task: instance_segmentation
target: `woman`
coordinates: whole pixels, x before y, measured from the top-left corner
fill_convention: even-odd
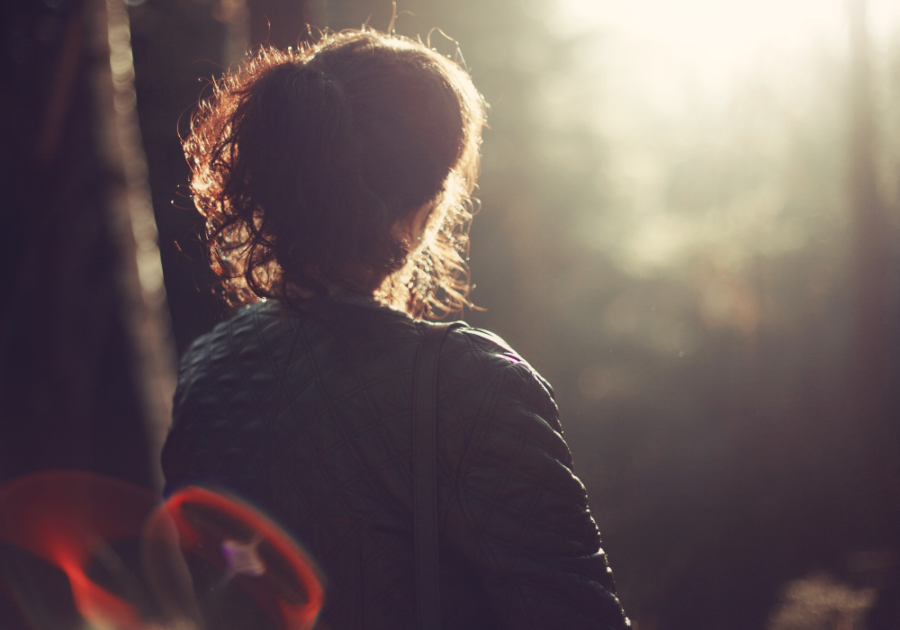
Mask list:
[[[464,261],[485,107],[467,74],[452,61],[411,40],[367,30],[324,35],[317,44],[294,51],[263,50],[242,69],[223,78],[196,115],[184,147],[193,171],[192,193],[208,224],[210,262],[224,278],[231,301],[250,305],[194,342],[182,360],[171,429],[162,457],[169,490],[191,483],[224,486],[261,506],[302,542],[319,563],[326,580],[327,600],[320,622],[330,629],[398,630],[415,628],[412,462],[412,382],[417,353],[429,324],[421,319],[467,305],[468,278]],[[437,394],[439,536],[442,629],[623,628],[626,624],[581,482],[575,477],[550,386],[501,339],[485,331],[464,327],[451,330],[441,348]]]

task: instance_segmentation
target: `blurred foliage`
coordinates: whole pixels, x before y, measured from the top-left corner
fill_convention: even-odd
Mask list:
[[[769,625],[770,630],[831,630],[835,628],[845,628],[849,630],[864,628],[864,615],[874,602],[874,592],[870,589],[855,590],[845,585],[836,583],[827,574],[819,574],[804,580],[796,580],[788,584],[782,598],[782,604],[771,617]]]

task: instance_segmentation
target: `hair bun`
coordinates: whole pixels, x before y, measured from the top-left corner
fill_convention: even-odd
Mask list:
[[[462,254],[468,241],[464,230],[471,216],[466,205],[475,183],[484,105],[462,68],[418,42],[367,30],[324,34],[318,42],[294,52],[262,48],[245,67],[216,81],[213,97],[202,104],[184,146],[193,168],[192,190],[198,209],[207,217],[211,263],[224,278],[232,301],[243,302],[265,296],[287,298],[289,283],[324,295],[327,286],[373,294],[416,315],[467,304],[468,279]],[[431,248],[415,260],[392,233],[394,224],[422,205],[434,199]]]

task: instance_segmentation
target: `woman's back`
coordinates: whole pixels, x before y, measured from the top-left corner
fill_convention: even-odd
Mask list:
[[[171,429],[162,461],[170,490],[185,484],[214,485],[243,495],[279,521],[309,550],[324,572],[326,601],[321,620],[331,630],[413,630],[416,604],[412,468],[413,372],[427,323],[419,319],[469,306],[466,255],[486,105],[463,68],[420,42],[366,29],[324,34],[318,41],[287,52],[264,49],[214,84],[211,97],[200,105],[183,146],[192,168],[191,196],[206,220],[207,252],[233,303],[255,303],[198,340],[183,358]],[[501,340],[480,330],[451,329],[441,349],[437,394],[437,475],[442,629],[625,628],[625,622],[581,483],[575,478],[549,386]],[[230,599],[210,628],[257,628]],[[216,597],[216,585],[203,582],[203,567],[194,567],[201,601]]]
[[[289,308],[274,299],[250,306],[196,341],[182,361],[172,429],[162,459],[169,488],[194,483],[217,485],[240,494],[272,515],[305,546],[322,568],[327,596],[321,622],[334,630],[414,629],[415,597],[412,503],[412,386],[415,361],[425,327],[430,326],[361,296],[344,293]],[[467,327],[451,331],[442,348],[438,385],[438,482],[443,630],[489,628],[622,628],[625,624],[581,482],[574,477],[549,386],[498,337]]]

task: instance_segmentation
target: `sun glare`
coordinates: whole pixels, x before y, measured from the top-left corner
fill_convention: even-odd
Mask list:
[[[577,46],[576,62],[547,91],[547,117],[594,130],[609,149],[597,185],[613,202],[598,207],[593,224],[579,226],[580,234],[608,253],[623,270],[638,275],[664,273],[707,251],[726,249],[735,268],[743,261],[801,248],[814,235],[807,226],[834,220],[840,213],[833,200],[841,196],[831,158],[841,151],[837,138],[844,123],[836,109],[842,101],[841,81],[848,56],[848,19],[851,0],[575,0],[557,0],[555,17],[548,23],[555,35]],[[868,0],[867,17],[875,54],[900,43],[900,1]],[[804,151],[818,151],[817,186],[805,184]]]
[[[630,2],[614,2],[610,0],[558,0],[556,18],[551,24],[562,34],[583,34],[591,32],[629,42],[652,56],[660,55],[712,91],[726,87],[734,74],[760,62],[798,53],[817,44],[842,45],[845,38],[847,0],[634,0]],[[875,37],[882,38],[894,32],[900,18],[900,4],[894,0],[868,0],[869,21]]]

